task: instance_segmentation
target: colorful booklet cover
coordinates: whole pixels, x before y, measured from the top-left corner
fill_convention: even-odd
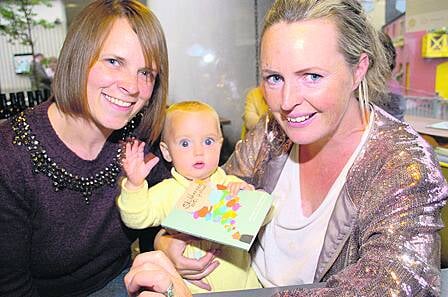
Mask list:
[[[253,243],[260,228],[264,220],[272,205],[272,196],[263,191],[252,191],[240,190],[237,196],[231,196],[229,192],[225,186],[219,185],[213,187],[208,184],[194,181],[178,201],[176,205],[166,218],[162,222],[163,227],[222,244],[239,248],[248,251]]]

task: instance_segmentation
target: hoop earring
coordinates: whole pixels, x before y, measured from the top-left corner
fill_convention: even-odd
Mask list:
[[[367,126],[368,122],[367,118],[368,116],[369,101],[368,88],[367,82],[365,78],[366,77],[364,77],[358,87],[358,97],[362,119],[364,125]]]

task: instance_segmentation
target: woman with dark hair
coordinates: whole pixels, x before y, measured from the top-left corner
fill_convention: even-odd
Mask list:
[[[163,124],[168,84],[168,61],[164,35],[158,20],[149,9],[137,1],[111,0],[97,0],[87,6],[72,23],[61,51],[52,87],[54,95],[52,99],[7,121],[0,126],[0,198],[0,296],[87,296],[95,292],[96,296],[125,296],[123,277],[130,264],[130,246],[138,234],[126,228],[121,222],[115,202],[119,192],[118,181],[122,174],[120,166],[121,152],[120,141],[132,136],[139,137],[153,144],[157,141]],[[169,176],[169,171],[159,163],[149,177],[148,184],[154,184]],[[155,145],[150,149],[160,156]]]

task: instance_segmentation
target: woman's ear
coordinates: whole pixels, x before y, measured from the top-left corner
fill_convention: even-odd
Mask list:
[[[354,70],[354,83],[352,91],[353,89],[354,91],[358,87],[362,80],[365,76],[369,67],[370,63],[369,57],[366,53],[362,53],[360,56],[359,61]]]
[[[170,154],[168,148],[167,144],[163,142],[160,142],[159,146],[161,150],[163,157],[167,162],[172,162],[172,159]]]

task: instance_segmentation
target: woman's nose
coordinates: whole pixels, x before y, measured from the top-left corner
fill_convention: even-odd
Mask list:
[[[282,110],[287,110],[285,111],[291,110],[295,107],[294,106],[302,104],[303,100],[303,95],[300,90],[300,89],[297,84],[295,84],[285,83],[282,94],[282,99],[281,106]]]
[[[128,72],[124,72],[119,83],[119,88],[123,91],[130,95],[134,95],[138,93],[139,91],[137,74]]]

